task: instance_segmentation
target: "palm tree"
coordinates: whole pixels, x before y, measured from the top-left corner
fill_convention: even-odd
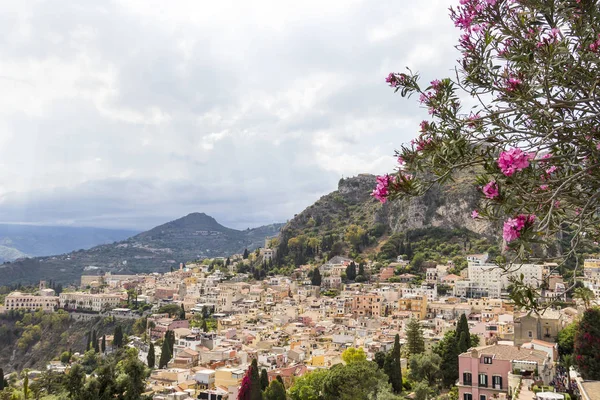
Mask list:
[[[579,299],[583,302],[586,309],[589,309],[592,301],[595,299],[595,295],[593,291],[590,289],[586,287],[581,287],[574,290],[573,298]]]

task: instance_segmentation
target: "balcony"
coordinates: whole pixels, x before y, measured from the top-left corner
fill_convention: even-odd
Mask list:
[[[472,386],[472,380],[465,380],[463,383],[463,385],[468,386]]]

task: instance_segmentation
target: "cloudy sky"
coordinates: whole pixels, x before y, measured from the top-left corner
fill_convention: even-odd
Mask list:
[[[109,0],[0,1],[0,222],[53,224],[144,229],[194,211],[206,212],[229,227],[243,228],[285,221],[337,186],[338,179],[365,172],[381,174],[394,168],[393,149],[414,136],[418,122],[426,115],[414,102],[393,94],[383,81],[388,72],[410,66],[428,80],[450,75],[457,56],[454,46],[458,33],[447,16],[452,0],[392,0],[219,1]]]

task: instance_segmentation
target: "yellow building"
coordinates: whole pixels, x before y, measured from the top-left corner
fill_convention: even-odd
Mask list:
[[[420,295],[415,295],[413,296],[400,298],[398,301],[398,310],[401,312],[410,312],[412,317],[417,318],[421,320],[425,319],[427,314],[427,297]]]
[[[318,356],[314,356],[309,360],[307,360],[305,364],[317,367],[324,367],[325,365],[325,356],[323,355],[316,355]]]
[[[585,278],[592,281],[596,281],[600,280],[600,259],[584,259],[584,268],[583,270]]]
[[[224,367],[219,369],[215,370],[215,386],[222,386],[227,387],[232,386],[236,386],[240,384],[246,372],[246,369]]]

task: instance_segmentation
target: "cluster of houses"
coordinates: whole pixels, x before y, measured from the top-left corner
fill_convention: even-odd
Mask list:
[[[402,260],[370,273],[370,281],[362,283],[343,283],[342,278],[352,260],[342,257],[335,257],[319,267],[322,277],[322,286],[312,286],[309,275],[314,266],[301,266],[290,276],[271,276],[262,281],[251,281],[245,273],[229,277],[220,270],[209,271],[209,266],[199,264],[181,265],[179,269],[165,274],[82,276],[79,290],[62,292],[58,297],[42,283],[38,295],[14,292],[8,295],[1,311],[41,308],[49,313],[61,308],[72,312],[111,313],[116,316],[130,317],[134,313],[124,305],[133,292],[137,301],[149,304],[147,331],[144,337],[131,337],[128,345],[138,348],[140,360],[146,361],[150,342],[162,339],[168,331],[173,331],[176,339],[171,360],[166,368],[154,369],[146,384],[156,400],[197,398],[216,399],[236,399],[239,386],[249,364],[256,358],[260,369],[266,369],[270,381],[280,375],[288,388],[298,376],[319,368],[327,368],[342,362],[341,353],[349,347],[362,347],[370,360],[376,352],[391,350],[397,332],[403,339],[409,319],[418,319],[422,326],[427,346],[434,346],[449,330],[454,330],[461,315],[466,315],[471,333],[479,337],[479,346],[459,355],[459,395],[461,400],[485,400],[514,397],[523,379],[537,378],[548,384],[555,378],[558,354],[556,342],[560,330],[575,319],[583,308],[577,306],[546,310],[538,315],[518,311],[504,295],[510,284],[510,275],[519,274],[526,283],[537,285],[548,282],[540,298],[566,298],[565,284],[560,276],[551,273],[553,265],[523,265],[506,272],[487,262],[487,254],[469,256],[468,267],[457,275],[448,273],[449,266],[441,265],[427,269],[423,279],[415,283],[416,276],[409,274],[396,275],[396,267],[404,265]],[[585,260],[585,285],[598,293],[600,276],[600,260]],[[185,310],[185,319],[157,313],[159,307],[174,303]],[[195,323],[208,309],[217,329],[205,332]],[[228,267],[234,272],[236,263],[245,261],[239,256]],[[452,291],[440,293],[439,286],[450,287]],[[160,347],[156,346],[156,362],[160,357]]]

